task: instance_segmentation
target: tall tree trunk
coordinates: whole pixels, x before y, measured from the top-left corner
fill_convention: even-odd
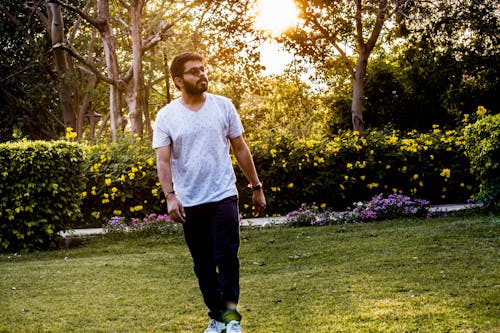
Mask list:
[[[66,51],[56,46],[65,44],[64,31],[64,23],[63,18],[59,4],[51,1],[50,0],[47,4],[49,16],[50,28],[50,34],[53,47],[53,51],[56,69],[59,77],[58,84],[58,89],[63,116],[64,124],[66,128],[70,127],[75,129],[76,125],[76,120],[75,103],[73,97],[73,90],[71,84],[71,78],[72,74],[69,66]]]
[[[118,60],[115,45],[115,38],[112,27],[109,21],[109,4],[108,0],[98,0],[99,16],[99,22],[98,29],[102,37],[106,64],[109,77],[111,78],[113,82],[110,86],[110,97],[109,101],[110,107],[110,129],[112,140],[116,142],[118,130],[123,130],[123,121],[121,109],[121,95],[119,87],[119,75]]]
[[[351,104],[352,121],[353,129],[359,132],[363,137],[365,132],[365,124],[363,119],[364,101],[364,80],[366,73],[367,64],[368,60],[368,55],[366,51],[360,51],[353,79],[352,106]]]
[[[127,94],[127,101],[129,108],[129,117],[132,134],[142,137],[144,125],[143,118],[143,113],[148,112],[145,108],[145,94],[144,77],[142,65],[142,28],[141,21],[143,13],[144,4],[144,0],[132,0],[130,6],[128,7],[131,20],[132,49],[133,53],[132,72],[132,84]]]

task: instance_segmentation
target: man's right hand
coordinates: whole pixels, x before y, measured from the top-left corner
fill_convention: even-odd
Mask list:
[[[176,222],[183,224],[185,221],[185,213],[184,208],[182,204],[178,198],[174,195],[169,195],[167,199],[168,214],[169,214],[170,219]]]

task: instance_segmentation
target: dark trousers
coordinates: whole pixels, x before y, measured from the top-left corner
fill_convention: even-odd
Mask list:
[[[209,316],[220,321],[227,302],[239,303],[239,267],[238,250],[240,244],[238,198],[234,195],[221,201],[185,208],[186,220],[183,226],[185,239],[193,259],[194,269],[204,301],[209,310]]]

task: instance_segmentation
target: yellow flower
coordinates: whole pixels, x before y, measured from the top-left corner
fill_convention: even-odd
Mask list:
[[[244,204],[244,208],[247,209],[249,208],[249,205],[248,204]]]
[[[347,163],[347,167],[348,169],[352,169],[353,168],[353,164],[351,163]]]
[[[462,123],[466,124],[467,122],[468,124],[469,120],[470,115],[468,114],[464,114],[463,116]]]
[[[82,198],[82,199],[87,197],[87,192],[85,191],[80,194],[80,198]]]
[[[121,210],[114,210],[113,213],[114,215],[119,216],[122,214]]]
[[[345,186],[344,188],[343,184],[341,184],[338,186],[342,189],[340,190],[345,190]]]
[[[362,180],[365,180],[366,176],[365,178],[365,175],[364,175],[360,176],[361,181]]]
[[[286,186],[291,189],[292,188],[294,187],[294,184],[292,183],[290,183]]]
[[[371,184],[367,184],[367,186],[369,189],[378,188],[379,186],[379,184],[377,183],[369,183]]]
[[[131,170],[132,173],[134,173],[138,171],[139,169],[135,167],[132,167]]]
[[[157,196],[158,194],[158,189],[155,188],[151,190],[151,192],[153,196]]]
[[[484,117],[487,112],[486,108],[483,106],[478,106],[476,113],[476,114],[478,117],[479,118]]]
[[[118,191],[119,190],[115,187],[112,187],[111,190],[112,193],[117,193]]]
[[[273,158],[276,157],[277,150],[276,149],[272,149],[269,151],[271,155]]]
[[[98,172],[101,165],[100,163],[95,163],[92,167],[91,165],[90,172]]]
[[[450,178],[451,173],[450,169],[444,168],[446,169],[444,169],[441,171],[440,176],[447,178]]]
[[[422,181],[420,181],[419,184],[420,187],[423,187],[424,185]]]
[[[326,203],[323,203],[319,206],[323,209],[327,208],[326,207]]]
[[[76,139],[77,135],[76,131],[75,133],[73,129],[74,128],[68,127],[66,129],[66,140],[71,141],[75,139]]]
[[[155,158],[151,157],[147,160],[147,164],[151,166],[155,165],[154,164],[154,159]]]
[[[98,194],[96,192],[96,186],[93,186],[91,190],[91,194],[94,195]]]
[[[105,180],[105,184],[106,186],[110,186],[112,182],[111,179],[107,178]]]
[[[95,211],[91,213],[91,216],[97,219],[100,217],[100,212],[95,212]]]
[[[128,176],[130,180],[133,180],[135,178],[135,174],[133,173],[129,173]]]
[[[418,174],[414,174],[412,178],[414,179],[412,180],[416,180],[420,177],[419,176]]]

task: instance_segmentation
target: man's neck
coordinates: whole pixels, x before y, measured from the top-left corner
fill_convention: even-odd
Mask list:
[[[206,93],[203,93],[195,95],[188,94],[184,93],[181,99],[183,104],[187,106],[194,106],[199,105],[204,103],[206,99]]]
[[[203,106],[206,99],[206,95],[207,94],[203,93],[199,95],[193,95],[183,94],[181,99],[181,103],[188,109],[194,112],[196,112],[200,110]]]

